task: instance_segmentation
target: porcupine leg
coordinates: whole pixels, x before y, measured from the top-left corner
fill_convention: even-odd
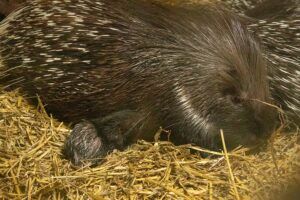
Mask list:
[[[93,164],[95,164],[98,162],[110,152],[115,149],[121,150],[125,148],[137,140],[140,124],[142,118],[141,114],[135,111],[127,110],[117,112],[113,113],[103,118],[95,119],[88,121],[85,120],[75,125],[75,126],[70,135],[67,139],[63,151],[65,156],[75,165],[80,165],[86,162]]]

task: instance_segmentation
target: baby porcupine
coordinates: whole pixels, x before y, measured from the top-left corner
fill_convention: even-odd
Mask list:
[[[10,14],[0,25],[0,55],[1,65],[0,80],[6,89],[19,87],[30,97],[38,94],[46,105],[46,109],[60,119],[77,122],[65,146],[64,153],[75,164],[81,164],[84,160],[99,159],[114,148],[122,149],[138,139],[153,140],[153,134],[161,126],[171,131],[171,140],[177,143],[192,143],[215,150],[222,148],[220,137],[220,129],[224,130],[227,145],[230,149],[240,145],[257,145],[269,137],[277,124],[277,111],[267,103],[272,103],[267,78],[267,67],[258,43],[242,22],[239,17],[227,10],[212,4],[204,4],[197,7],[175,7],[143,1],[123,0],[74,0],[62,1],[33,0],[28,2],[26,6]]]

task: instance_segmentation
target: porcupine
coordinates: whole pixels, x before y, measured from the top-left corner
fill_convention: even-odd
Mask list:
[[[300,29],[299,10],[300,0],[287,0],[283,1],[275,0],[218,0],[218,1],[227,5],[231,9],[239,14],[241,14],[251,18],[248,29],[258,35],[267,50],[265,54],[270,63],[270,72],[269,77],[271,85],[271,93],[277,105],[281,106],[288,116],[289,120],[299,125],[300,123],[300,94],[299,90],[300,86],[299,75],[300,67],[299,53],[300,55],[299,44],[299,35]],[[11,11],[21,5],[25,0],[0,1],[0,5],[3,5],[2,13],[9,14],[8,10]]]
[[[0,54],[2,63],[1,82],[5,84],[5,89],[20,88],[30,96],[38,94],[46,105],[46,109],[60,119],[72,121],[81,120],[75,126],[66,142],[63,153],[75,164],[80,164],[83,160],[100,158],[113,149],[122,149],[138,139],[153,140],[153,133],[161,126],[172,131],[171,140],[177,143],[192,143],[215,150],[221,149],[221,145],[219,131],[223,128],[228,148],[232,148],[238,145],[251,145],[259,143],[270,135],[276,126],[277,113],[274,108],[262,102],[271,103],[267,75],[267,69],[259,45],[237,16],[226,10],[210,4],[193,7],[179,8],[142,1],[119,1],[100,0],[94,1],[84,0],[54,1],[32,0],[24,7],[11,14],[0,24]]]

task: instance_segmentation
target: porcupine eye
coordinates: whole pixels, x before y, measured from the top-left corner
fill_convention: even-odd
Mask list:
[[[227,71],[220,72],[220,83],[219,88],[221,92],[222,97],[227,99],[231,101],[234,105],[237,105],[242,103],[241,93],[238,88],[239,88],[239,80],[235,77],[238,77],[237,71],[233,69],[231,69]]]
[[[234,104],[240,104],[242,103],[242,99],[235,88],[233,87],[227,87],[229,88],[225,88],[222,93],[223,96],[230,99],[230,101]]]

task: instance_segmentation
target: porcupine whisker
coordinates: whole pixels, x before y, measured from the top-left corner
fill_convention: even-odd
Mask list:
[[[286,113],[282,110],[283,109],[273,104],[267,103],[269,102],[262,101],[258,99],[249,99],[249,100],[258,102],[267,106],[269,106],[276,109],[277,110],[279,110],[277,111],[283,114]]]

